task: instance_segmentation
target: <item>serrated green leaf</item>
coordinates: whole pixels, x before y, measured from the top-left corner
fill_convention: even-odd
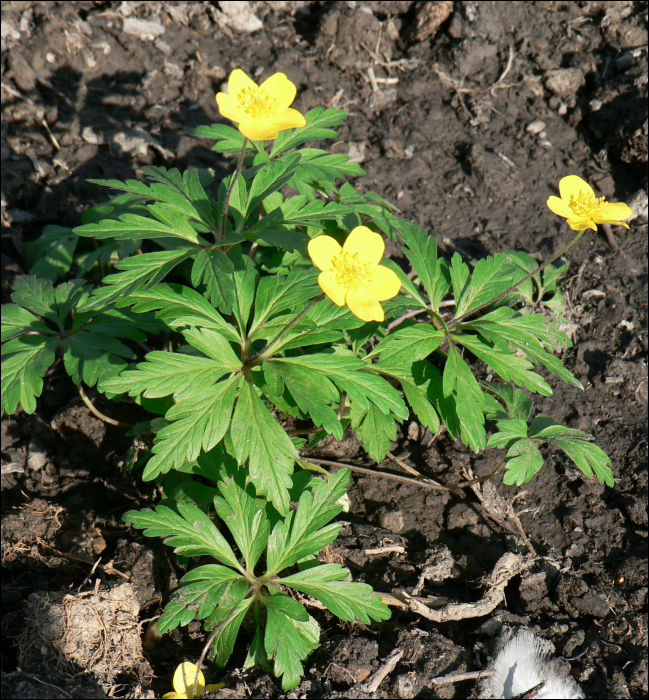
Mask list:
[[[424,359],[438,348],[444,340],[444,333],[427,324],[420,324],[400,329],[386,336],[374,349],[369,356],[379,355],[382,364],[396,364],[405,366]]]
[[[238,130],[226,125],[218,124],[214,124],[210,126],[200,126],[190,132],[191,135],[196,138],[202,138],[217,141],[210,150],[220,153],[240,153],[243,147],[244,137]],[[253,150],[252,144],[248,143],[248,150]]]
[[[246,329],[252,308],[258,281],[259,275],[257,271],[253,265],[246,262],[244,269],[236,269],[232,276],[234,282],[235,292],[235,303],[233,307],[233,312],[237,320],[240,329]],[[251,260],[246,257],[246,261]]]
[[[343,469],[335,474],[330,475],[327,481],[318,480],[312,494],[307,491],[302,492],[297,509],[289,513],[285,520],[277,523],[271,532],[267,549],[267,575],[271,576],[296,563],[306,556],[317,553],[335,539],[340,528],[339,524],[325,525],[342,510],[339,500],[345,492],[345,488],[349,480],[349,470]]]
[[[3,304],[2,309],[1,342],[5,342],[15,337],[29,333],[36,333],[48,335],[53,335],[57,333],[47,326],[28,310],[16,304]]]
[[[523,358],[517,356],[507,347],[504,352],[499,346],[491,347],[477,336],[471,336],[452,334],[453,341],[466,347],[500,376],[505,381],[510,381],[518,385],[545,396],[552,396],[552,390],[542,377],[532,371],[533,365]]]
[[[602,484],[605,484],[612,488],[616,485],[612,471],[609,466],[611,462],[610,458],[597,446],[591,443],[579,440],[564,438],[555,438],[550,441],[563,450],[566,454],[582,472],[586,477],[591,478],[594,474]]]
[[[205,284],[206,295],[215,307],[219,308],[224,314],[230,314],[235,302],[234,286],[232,276],[234,265],[228,257],[216,249],[207,249],[202,251],[197,255],[192,268],[191,281],[194,286]]]
[[[151,480],[160,474],[182,466],[185,462],[196,460],[202,450],[206,452],[213,448],[224,436],[230,425],[234,403],[241,384],[248,386],[240,377],[235,376],[212,386],[188,386],[186,390],[179,394],[175,405],[170,408],[165,417],[170,423],[157,433],[152,449],[153,454],[143,473],[143,480]]]
[[[56,282],[59,277],[63,277],[69,272],[74,258],[74,254],[79,238],[70,229],[55,225],[46,225],[41,235],[36,241],[25,243],[22,248],[22,252],[29,267],[30,274]]]
[[[368,410],[371,404],[376,405],[384,414],[392,413],[404,421],[408,416],[408,410],[398,393],[390,384],[380,377],[373,374],[364,362],[356,358],[320,354],[286,358],[276,358],[275,362],[299,365],[317,373],[325,375],[335,383],[339,389],[346,392],[352,400],[357,402],[362,409]]]
[[[476,452],[486,448],[486,432],[484,427],[483,400],[483,394],[476,379],[468,366],[460,356],[454,345],[450,343],[448,356],[443,375],[443,394],[446,399],[455,391],[456,397],[456,409],[460,424],[460,433],[463,441],[467,444]]]
[[[450,279],[445,265],[437,257],[437,247],[435,238],[413,224],[399,221],[396,225],[405,245],[404,252],[428,294],[433,311],[438,312],[440,304],[449,287]]]
[[[309,620],[309,616],[305,609],[300,603],[284,593],[276,593],[275,595],[265,596],[262,597],[262,602],[269,611],[279,612],[295,621],[305,622]]]
[[[274,141],[270,156],[274,158],[289,150],[307,142],[333,138],[338,134],[331,127],[341,125],[348,116],[344,110],[317,108],[311,110],[305,115],[306,125],[297,129],[286,130],[280,133]]]
[[[382,601],[381,596],[373,592],[372,588],[367,584],[345,581],[349,574],[348,570],[337,564],[329,564],[311,568],[281,579],[281,584],[312,596],[321,602],[334,614],[341,619],[350,622],[358,620],[364,624],[370,624],[372,620],[385,620],[390,618],[390,610]]]
[[[197,292],[189,287],[173,284],[159,284],[154,288],[144,291],[140,288],[129,296],[128,300],[133,306],[133,311],[140,313],[157,310],[156,317],[173,328],[191,327],[195,326],[208,328],[220,332],[228,341],[241,342],[240,337],[232,325],[226,322],[218,311],[203,297]]]
[[[213,643],[210,652],[210,657],[219,668],[225,666],[232,653],[238,632],[245,616],[254,601],[253,597],[248,597],[237,604],[229,618],[225,614],[217,616],[213,621],[212,627],[225,623]]]
[[[14,290],[11,296],[13,302],[27,309],[32,312],[57,324],[60,324],[53,284],[49,279],[44,279],[33,276],[25,276],[17,279],[14,284],[13,288]]]
[[[36,409],[36,398],[41,395],[43,387],[43,377],[48,368],[54,363],[56,350],[59,340],[37,335],[29,335],[15,338],[2,345],[2,370],[1,393],[2,413],[9,415],[13,413],[19,404],[27,414],[32,414]]]
[[[592,436],[579,430],[569,428],[557,422],[553,419],[540,413],[530,424],[530,438],[537,440],[552,440],[556,438],[561,438],[576,439],[588,441],[593,441]]]
[[[192,329],[183,331],[183,335],[188,343],[214,361],[217,366],[230,373],[238,371],[242,366],[242,362],[232,349],[226,338],[219,333],[212,330],[203,328],[199,329]]]
[[[243,574],[243,570],[230,546],[209,517],[196,504],[178,503],[178,514],[165,506],[158,506],[153,510],[129,511],[123,516],[123,520],[138,529],[142,529],[147,537],[164,537],[164,543],[174,548],[175,553],[191,557],[210,556],[229,567]]]
[[[470,282],[465,288],[460,298],[456,297],[456,317],[467,314],[495,298],[510,287],[514,281],[513,275],[515,268],[505,255],[500,254],[481,259],[476,264]]]
[[[311,416],[315,426],[322,427],[327,433],[335,436],[338,441],[343,439],[343,428],[331,404],[338,405],[340,394],[334,385],[327,377],[297,365],[289,365],[278,363],[265,363],[265,368],[272,366],[302,412]],[[278,385],[276,395],[282,393]]]
[[[518,418],[527,421],[533,407],[533,403],[529,397],[521,390],[508,385],[503,385],[490,382],[484,382],[484,385],[504,403],[506,408],[507,417],[512,418]],[[503,412],[501,404],[497,402],[493,412],[487,414],[487,417],[493,419],[500,419],[506,416],[501,415]]]
[[[391,447],[391,441],[396,440],[397,434],[396,422],[392,416],[384,414],[373,405],[366,411],[358,408],[358,403],[353,403],[351,410],[351,417],[352,425],[370,458],[378,463],[382,462]]]
[[[65,338],[62,342],[64,367],[75,384],[82,381],[91,387],[100,382],[104,382],[118,375],[127,368],[128,364],[123,358],[132,359],[136,357],[132,350],[111,335],[97,331],[89,332],[81,331]]]
[[[103,281],[106,286],[96,289],[82,308],[83,313],[102,309],[107,305],[115,302],[124,306],[132,304],[131,296],[135,291],[142,287],[148,288],[154,286],[183,261],[194,256],[198,252],[196,248],[154,252],[137,255],[117,263],[115,267],[123,272],[106,276]]]
[[[391,259],[384,259],[381,263],[381,265],[390,269],[398,276],[401,283],[401,291],[411,297],[415,304],[420,308],[427,308],[427,304],[420,292],[413,282],[408,277],[404,271]]]
[[[273,607],[269,607],[264,642],[264,646],[268,657],[274,660],[274,676],[282,678],[282,688],[286,692],[295,687],[300,681],[304,672],[302,662],[319,646],[320,630],[315,620],[305,612],[307,619],[302,622],[286,615],[283,611]],[[280,596],[275,596],[270,598],[265,598],[266,601],[273,601]]]
[[[491,448],[507,448],[509,444],[512,440],[517,440],[523,438],[527,439],[528,433],[528,427],[525,420],[513,418],[499,421],[497,424],[498,432],[493,434],[489,439],[487,446]]]
[[[527,439],[520,439],[512,444],[508,450],[506,460],[506,472],[503,478],[503,483],[510,485],[515,484],[519,486],[530,481],[540,469],[543,465],[543,457],[539,451],[537,445],[534,441]]]
[[[236,459],[241,465],[248,460],[249,471],[259,493],[263,493],[273,504],[280,514],[285,515],[289,509],[288,492],[291,482],[290,478],[297,453],[291,441],[258,396],[253,386],[244,381],[232,419],[230,433]]]
[[[301,154],[297,153],[290,156],[274,162],[265,165],[258,171],[253,180],[248,193],[248,199],[246,213],[247,217],[263,202],[265,198],[274,192],[281,189],[293,176],[298,168],[301,158]]]
[[[163,634],[180,626],[185,626],[196,618],[200,620],[209,616],[219,605],[225,597],[226,589],[233,582],[241,579],[240,574],[230,568],[219,565],[210,564],[195,568],[183,577],[180,582],[180,587],[173,595],[158,622],[159,633]]]
[[[257,509],[255,491],[252,485],[246,486],[246,474],[240,469],[237,474],[228,476],[219,483],[219,489],[221,496],[214,498],[214,505],[217,513],[231,532],[234,539],[245,560],[247,571],[252,572],[267,544],[270,531],[270,525],[264,509]]]
[[[461,256],[456,251],[451,260],[451,265],[449,270],[452,284],[454,297],[457,304],[461,300],[469,283],[470,275],[470,271],[467,265],[462,260]]]

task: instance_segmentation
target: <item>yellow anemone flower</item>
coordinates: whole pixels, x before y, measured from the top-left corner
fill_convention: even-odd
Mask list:
[[[604,197],[597,198],[592,187],[578,176],[572,175],[560,179],[559,187],[561,198],[551,196],[547,201],[547,205],[552,212],[567,219],[568,224],[574,231],[582,231],[589,228],[597,232],[597,224],[610,224],[630,228],[623,220],[632,216],[632,210],[624,203],[614,203],[606,202]]]
[[[188,699],[199,698],[205,690],[212,693],[219,689],[225,687],[225,684],[211,684],[206,686],[203,673],[198,671],[198,667],[194,664],[190,662],[183,662],[177,668],[174,674],[173,681],[175,692],[166,693],[163,697],[165,699]],[[193,695],[193,687],[198,672],[197,695]]]
[[[360,319],[366,322],[384,320],[384,312],[379,302],[394,298],[400,291],[401,283],[397,275],[391,270],[379,264],[385,251],[385,245],[381,236],[364,226],[358,226],[351,231],[342,248],[332,237],[320,235],[309,242],[308,251],[313,262],[321,271],[318,280],[320,288],[337,306],[347,305],[350,311]]]
[[[242,135],[252,140],[270,140],[276,138],[281,131],[293,128],[305,127],[306,123],[304,116],[296,110],[289,107],[295,99],[297,87],[282,73],[275,73],[259,86],[240,69],[236,69],[231,73],[228,83],[228,94],[220,92],[215,96],[221,115],[237,124]]]

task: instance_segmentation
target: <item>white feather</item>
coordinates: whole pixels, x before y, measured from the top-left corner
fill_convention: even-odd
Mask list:
[[[530,631],[521,631],[505,645],[495,659],[493,667],[496,672],[491,681],[492,696],[499,699],[515,697],[528,691],[543,682],[544,686],[536,696],[537,700],[549,700],[556,699],[577,700],[585,697],[581,689],[572,678],[562,676],[557,666],[542,649],[538,638]]]

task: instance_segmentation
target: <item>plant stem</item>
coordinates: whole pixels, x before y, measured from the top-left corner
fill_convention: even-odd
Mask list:
[[[276,346],[286,333],[294,326],[318,303],[326,296],[322,294],[313,300],[290,322],[279,333],[266,347],[251,358],[248,364],[250,366],[258,364],[269,356],[273,347]]]
[[[513,291],[525,282],[540,274],[543,270],[573,247],[585,233],[587,229],[577,233],[571,242],[550,259],[544,263],[538,268],[524,277],[495,298],[470,311],[455,319],[448,324],[448,331],[452,330],[460,324],[465,318],[478,312],[500,301],[508,296]]]
[[[104,422],[114,426],[129,429],[133,427],[133,425],[115,420],[101,413],[94,405],[86,394],[80,382],[77,386],[78,393],[86,406],[95,416]]]
[[[242,170],[245,155],[247,151],[248,139],[244,137],[241,151],[235,172],[232,177],[225,199],[224,203],[219,240],[217,242],[223,240],[225,236],[227,217],[231,195],[235,185]]]

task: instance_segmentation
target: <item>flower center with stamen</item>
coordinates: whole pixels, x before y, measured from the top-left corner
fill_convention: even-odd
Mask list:
[[[592,218],[595,215],[602,204],[604,203],[605,197],[596,198],[592,194],[581,191],[578,196],[570,195],[569,206],[576,216]]]
[[[246,87],[239,91],[237,95],[237,100],[241,109],[249,116],[255,118],[265,118],[277,109],[277,100],[266,92],[258,88]]]
[[[331,262],[332,267],[336,274],[338,283],[342,286],[349,289],[357,289],[365,285],[370,280],[371,274],[371,266],[360,259],[357,253],[348,253],[343,252],[333,257]]]

